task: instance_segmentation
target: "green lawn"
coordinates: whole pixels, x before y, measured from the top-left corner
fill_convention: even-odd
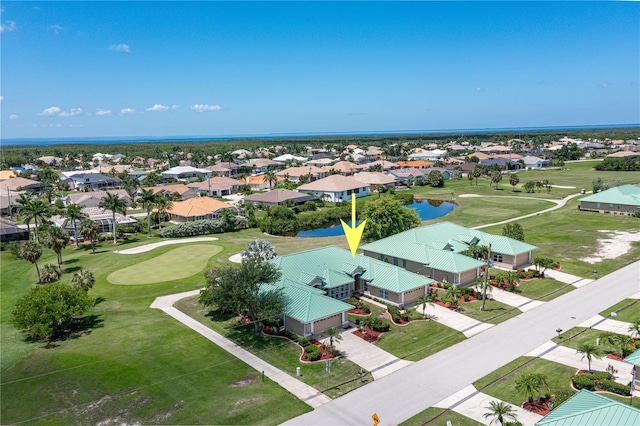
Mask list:
[[[146,260],[116,271],[110,274],[107,279],[110,283],[122,285],[153,284],[170,280],[183,279],[199,273],[203,271],[207,264],[209,259],[221,251],[222,247],[215,245],[189,245],[179,247],[151,259]],[[141,255],[134,254],[128,255],[122,254],[119,256],[128,256],[137,257]]]
[[[407,420],[401,423],[402,426],[411,426],[434,425],[441,426],[446,425],[449,420],[453,426],[478,426],[483,424],[460,414],[452,410],[434,407],[430,407]]]
[[[521,357],[473,383],[473,384],[479,391],[512,404],[519,406],[526,400],[526,396],[519,394],[515,389],[515,383],[518,377],[525,373],[539,373],[545,376],[549,385],[549,390],[542,390],[543,396],[546,392],[557,395],[568,392],[575,393],[571,390],[570,383],[571,378],[575,373],[575,368],[538,358],[526,357]]]
[[[461,303],[458,312],[482,322],[493,324],[498,324],[522,313],[519,309],[495,300],[486,300],[484,312],[481,310],[482,304],[481,300]]]
[[[300,380],[334,398],[339,396],[365,384],[372,378],[368,375],[364,377],[365,381],[361,381],[358,375],[360,367],[348,360],[343,358],[332,361],[331,371],[329,375],[329,386],[327,390],[327,376],[324,362],[310,363],[303,363],[299,360],[302,353],[302,348],[286,339],[264,336],[263,334],[255,333],[253,325],[239,325],[236,319],[232,317],[219,315],[217,311],[211,311],[198,303],[196,296],[180,300],[175,306],[180,310],[233,341],[276,367],[293,376],[296,374],[296,367],[300,367],[302,372]]]
[[[573,286],[548,278],[544,279],[535,279],[527,281],[521,280],[518,286],[519,294],[532,299],[543,301],[548,301],[567,293],[575,289]]]
[[[583,343],[587,343],[596,344],[596,339],[597,339],[606,332],[600,330],[581,327],[575,327],[562,333],[560,337],[556,337],[551,339],[556,343],[569,348],[576,349]],[[620,350],[604,342],[600,344],[601,349],[606,353],[617,352]]]
[[[376,344],[380,348],[394,355],[399,358],[411,361],[417,361],[427,357],[445,348],[453,345],[465,339],[464,335],[460,332],[434,321],[414,321],[404,326],[392,325],[390,331],[382,335]]]
[[[607,309],[599,314],[607,318],[613,312],[617,313],[616,314],[615,320],[627,322],[632,323],[632,322],[640,320],[640,299],[626,299],[611,307]]]

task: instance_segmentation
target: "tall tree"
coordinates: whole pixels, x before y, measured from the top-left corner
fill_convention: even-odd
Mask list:
[[[512,185],[512,192],[516,191],[515,190],[516,185],[517,186],[519,182],[519,177],[517,176],[518,175],[514,173],[510,175],[509,180],[510,185]]]
[[[491,174],[491,181],[496,184],[496,189],[498,189],[498,185],[499,183],[502,179],[502,173],[499,171],[493,171]]]
[[[71,280],[72,284],[80,288],[86,292],[87,291],[92,288],[95,283],[95,279],[93,273],[86,269],[81,269],[74,273]]]
[[[280,279],[281,273],[272,262],[247,261],[237,265],[225,265],[208,270],[205,275],[208,285],[200,292],[199,302],[206,306],[214,306],[223,312],[227,312],[249,316],[254,323],[255,331],[259,331],[259,321],[281,313],[285,303],[281,289],[263,290],[262,286],[275,283]]]
[[[582,359],[586,358],[588,362],[588,369],[591,373],[591,362],[593,358],[599,359],[602,358],[602,352],[599,347],[592,343],[586,342],[581,344],[577,347],[576,354],[583,354]]]
[[[99,204],[99,207],[111,211],[112,215],[112,225],[113,239],[115,245],[117,242],[117,232],[116,213],[126,214],[127,205],[125,200],[118,197],[118,195],[107,192],[105,197],[102,198]]]
[[[423,314],[425,319],[427,319],[426,306],[427,304],[433,306],[433,298],[429,295],[424,295],[422,296],[416,300],[416,304],[418,305],[422,305]]]
[[[157,204],[158,196],[150,189],[143,189],[138,196],[137,200],[143,207],[146,211],[147,215],[147,221],[148,237],[151,237],[151,211],[153,207]]]
[[[331,327],[326,330],[326,333],[329,339],[330,343],[330,352],[335,355],[335,350],[334,341],[342,341],[343,338],[338,329],[339,328],[333,327]]]
[[[158,196],[156,200],[155,207],[157,215],[158,222],[161,227],[163,223],[167,220],[167,212],[173,208],[173,202],[162,196]]]
[[[628,331],[631,337],[640,337],[640,319],[637,319],[630,324],[628,328]]]
[[[98,238],[100,233],[100,229],[98,225],[94,221],[90,219],[83,219],[80,225],[80,233],[84,238],[89,240],[92,248],[92,253],[95,253],[95,242]]]
[[[515,390],[527,398],[529,402],[533,402],[533,398],[539,391],[540,387],[539,380],[531,373],[526,373],[521,375],[516,379],[515,384]]]
[[[363,239],[367,241],[373,241],[387,237],[410,229],[420,225],[420,219],[415,210],[403,207],[399,201],[389,197],[384,197],[368,202],[365,206],[362,213],[362,217],[368,221],[363,232]]]
[[[507,418],[517,422],[517,416],[515,410],[507,403],[503,401],[499,401],[494,400],[489,403],[489,406],[484,408],[489,411],[483,415],[483,418],[492,418],[490,425],[495,422],[499,422],[503,426],[505,418]]]
[[[45,264],[42,269],[41,280],[44,283],[50,283],[56,281],[61,277],[62,271],[60,267],[56,265],[50,264]]]
[[[81,207],[75,204],[70,204],[62,214],[62,216],[70,220],[73,226],[75,247],[77,249],[79,248],[78,241],[78,231],[77,227],[79,222],[80,222],[88,216],[84,212],[83,214]]]
[[[57,255],[58,266],[61,266],[62,262],[62,250],[69,244],[70,238],[69,234],[61,228],[57,226],[53,225],[46,228],[42,235],[42,243],[47,247],[53,250]]]
[[[443,175],[440,171],[436,170],[432,170],[427,177],[427,180],[430,186],[435,187],[440,187],[444,186],[444,179]]]
[[[34,222],[34,237],[36,242],[39,242],[38,230],[38,226],[50,217],[50,207],[41,199],[34,199],[26,197],[21,197],[16,201],[19,205],[19,210],[22,215],[24,215],[24,221],[29,227],[29,223]]]
[[[604,332],[599,335],[599,341],[601,345],[607,343],[613,346],[616,350],[617,355],[624,358],[625,354],[625,348],[629,348],[629,345],[634,342],[633,338],[627,335],[610,332]]]
[[[275,172],[273,171],[268,171],[264,173],[263,182],[267,183],[269,184],[269,188],[272,189],[274,184],[277,183],[277,176]]]
[[[472,174],[476,181],[476,187],[478,184],[478,178],[482,176],[484,172],[484,166],[478,165],[476,165],[473,170],[472,173]]]
[[[275,249],[271,243],[265,240],[261,239],[256,239],[248,243],[246,250],[242,252],[242,261],[249,261],[253,260],[260,261],[264,261],[272,259],[278,256]]]
[[[23,244],[20,248],[18,252],[18,258],[26,260],[34,264],[36,269],[39,284],[41,281],[41,277],[39,268],[37,262],[40,258],[43,252],[43,248],[37,241],[29,240]]]
[[[515,222],[511,222],[504,225],[502,229],[502,235],[520,241],[524,241],[524,231],[522,227],[519,223]]]

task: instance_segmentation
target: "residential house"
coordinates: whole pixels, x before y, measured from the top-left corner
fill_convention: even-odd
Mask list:
[[[172,184],[168,185],[165,185],[149,187],[138,190],[138,195],[142,189],[147,190],[152,190],[154,194],[165,197],[167,199],[178,201],[185,201],[194,198],[198,195],[196,190],[190,188],[184,184]]]
[[[485,263],[460,254],[471,246],[491,246],[491,259],[494,265],[505,268],[516,269],[530,264],[535,246],[510,238],[486,233],[478,230],[474,230],[449,222],[443,222],[413,229],[362,246],[365,255],[376,258],[385,259],[410,271],[422,274],[439,281],[445,281],[460,285],[470,285],[480,274],[480,269]]]
[[[325,198],[329,201],[334,202],[350,201],[352,192],[357,198],[365,196],[369,194],[369,184],[365,183],[353,177],[347,177],[336,174],[298,187],[297,191],[311,194],[321,199]]]
[[[241,182],[245,185],[250,185],[251,190],[258,191],[269,190],[271,185],[268,181],[265,181],[264,175],[258,175],[256,176],[248,176],[244,178]],[[277,176],[279,182],[285,179]]]
[[[284,311],[286,328],[301,335],[308,336],[318,335],[330,327],[342,327],[348,324],[347,311],[353,307],[342,302],[354,295],[364,294],[384,299],[390,303],[399,306],[409,305],[427,293],[432,280],[381,261],[360,255],[352,256],[350,251],[332,246],[281,256],[270,260],[281,272],[281,278],[277,283],[262,286],[261,290],[266,291],[281,289],[287,301]]]
[[[201,182],[195,182],[187,184],[187,187],[196,191],[200,195],[204,195],[218,197],[229,195],[238,191],[243,184],[241,181],[223,176],[216,176]]]
[[[480,164],[484,166],[490,166],[497,165],[503,170],[518,170],[523,168],[522,163],[511,159],[499,157],[489,158],[491,159],[480,160]]]
[[[396,164],[404,168],[412,168],[421,169],[431,167],[434,163],[429,161],[417,160],[414,160],[410,161],[397,161]]]
[[[113,232],[113,215],[111,210],[104,209],[97,207],[83,207],[81,210],[87,217],[98,225],[101,233],[106,233]],[[54,224],[73,235],[73,223],[67,218],[63,217],[60,215],[56,215],[51,218],[51,220]],[[122,224],[127,225],[136,223],[136,219],[117,213],[115,215],[115,225]]]
[[[197,197],[184,201],[178,202],[174,202],[172,208],[167,210],[171,221],[180,223],[184,222],[208,219],[218,219],[224,209],[232,209],[235,215],[240,215],[239,210],[230,204],[208,197]]]
[[[64,159],[60,157],[50,156],[42,156],[36,160],[41,161],[46,164],[51,166],[55,166],[60,164],[63,160]]]
[[[68,184],[71,190],[86,191],[94,191],[109,188],[114,188],[120,186],[123,182],[118,178],[109,176],[99,173],[88,173],[75,173],[61,181]]]
[[[3,180],[0,180],[0,192],[13,191],[21,191],[26,190],[35,191],[39,191],[46,187],[51,185],[45,183],[21,177],[16,177],[7,179]]]
[[[19,192],[8,190],[0,191],[0,215],[13,215],[16,211],[16,203],[20,196]]]
[[[261,205],[268,206],[286,205],[290,204],[297,205],[303,204],[308,201],[313,201],[318,200],[318,197],[295,191],[279,188],[277,188],[267,192],[249,195],[244,198],[244,204],[251,204],[255,206]]]
[[[7,243],[11,241],[23,241],[29,239],[29,234],[28,230],[20,227],[18,227],[17,223],[11,220],[3,218],[0,218],[0,243]]]
[[[363,169],[363,167],[354,163],[347,161],[339,161],[332,165],[324,167],[323,170],[328,171],[328,174],[340,174],[344,176],[351,176]]]
[[[525,168],[530,169],[541,169],[545,167],[548,167],[549,163],[549,161],[535,156],[526,156],[522,158],[519,160],[523,162]]]
[[[402,168],[389,171],[389,175],[395,178],[396,182],[396,185],[412,186],[415,182],[418,177],[422,178],[426,178],[429,172],[427,170],[415,168]]]
[[[433,171],[439,171],[443,175],[443,179],[445,180],[449,180],[457,177],[461,175],[462,173],[460,170],[454,169],[435,167],[431,167],[433,168],[425,169],[424,171],[426,176],[427,176]]]
[[[606,156],[608,158],[621,158],[632,157],[636,158],[640,157],[640,152],[630,151],[620,151],[613,153]]]
[[[232,175],[236,175],[240,173],[241,167],[237,164],[233,162],[218,162],[211,166],[207,166],[206,169],[212,171],[212,175],[219,175],[231,177]]]
[[[258,158],[256,159],[251,159],[242,165],[242,168],[254,174],[260,174],[265,173],[268,171],[276,169],[284,165],[283,163],[269,159],[265,158]]]
[[[498,145],[489,145],[491,146],[487,146],[480,149],[480,152],[494,154],[499,154],[508,153],[512,151],[512,148],[508,146]]]
[[[386,188],[394,187],[396,183],[395,177],[381,172],[359,172],[354,177],[358,180],[369,185],[370,192],[375,185],[380,185]]]
[[[448,151],[439,149],[433,149],[435,150],[427,151],[415,152],[409,155],[408,158],[410,160],[423,160],[436,161],[446,157]]]
[[[584,389],[582,389],[555,408],[535,424],[538,426],[599,425],[636,425],[640,424],[640,409],[634,407],[626,403],[620,402],[594,392]]]
[[[366,167],[362,170],[366,170],[365,171],[369,168],[373,166],[381,166],[383,171],[388,171],[398,169],[401,167],[398,163],[385,160],[376,160],[376,161],[366,164]]]
[[[640,391],[640,348],[625,358],[624,361],[632,365],[632,371],[631,369],[632,378],[631,387],[632,391]]]
[[[177,166],[169,169],[161,173],[162,179],[175,179],[179,181],[184,181],[189,182],[191,181],[209,179],[212,173],[210,170],[192,167],[190,166]]]
[[[339,159],[330,157],[332,158],[311,159],[305,163],[306,165],[326,168],[339,161]]]
[[[14,170],[0,170],[0,181],[17,177]]]
[[[273,158],[273,161],[276,161],[282,163],[290,162],[293,163],[299,163],[307,161],[309,159],[306,157],[301,157],[290,154],[284,154],[277,157]]]
[[[131,198],[125,190],[121,189],[113,189],[106,191],[100,191],[102,190],[88,192],[70,193],[62,198],[63,204],[66,206],[73,204],[83,207],[98,207],[102,199],[106,197],[108,193],[115,195],[126,201],[127,206],[131,206],[132,202]]]
[[[640,186],[628,184],[611,188],[607,190],[579,199],[579,209],[587,211],[596,211],[602,213],[608,212],[614,214],[632,215],[640,211]]]
[[[329,171],[324,168],[321,168],[307,165],[307,166],[290,167],[283,170],[277,172],[276,175],[284,179],[285,178],[294,183],[299,183],[302,176],[310,176],[310,181],[314,181],[329,176]]]

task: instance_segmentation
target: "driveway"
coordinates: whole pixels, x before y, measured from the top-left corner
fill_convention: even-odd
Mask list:
[[[431,319],[463,333],[466,337],[470,337],[482,332],[494,326],[492,324],[484,323],[436,304],[432,305],[427,305],[425,310],[427,315],[429,315]],[[416,311],[424,314],[421,304],[416,306]]]
[[[598,330],[616,333],[618,334],[629,335],[629,327],[633,324],[626,322],[620,321],[609,318],[602,317],[601,315],[597,315],[579,325],[582,327],[593,328]]]
[[[371,373],[374,379],[377,380],[413,363],[409,361],[402,360],[374,345],[369,343],[353,334],[356,329],[342,331],[342,336],[343,340],[334,344],[348,359]]]

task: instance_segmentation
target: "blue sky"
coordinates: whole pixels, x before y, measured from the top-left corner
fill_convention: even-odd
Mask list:
[[[1,2],[1,138],[44,138],[122,136],[206,136],[317,132],[360,132],[617,124],[640,123],[640,7],[639,3],[581,2],[410,2],[406,3],[224,2]]]

